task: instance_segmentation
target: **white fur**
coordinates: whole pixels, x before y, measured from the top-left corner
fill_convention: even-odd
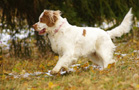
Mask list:
[[[74,62],[76,62],[79,57],[86,57],[90,58],[93,62],[97,64],[103,68],[106,68],[110,63],[114,63],[116,61],[113,59],[113,54],[115,47],[111,39],[111,38],[118,37],[119,37],[125,33],[127,33],[130,31],[132,22],[132,18],[131,9],[130,10],[125,17],[123,21],[119,26],[114,29],[113,29],[110,31],[105,31],[101,29],[97,28],[89,27],[79,27],[71,25],[70,25],[66,19],[59,16],[57,21],[55,25],[52,27],[48,27],[45,23],[45,25],[39,22],[37,24],[40,29],[39,30],[46,28],[48,35],[49,38],[51,43],[51,47],[54,52],[59,54],[59,59],[55,67],[53,68],[52,73],[56,73],[59,72],[62,67],[66,68],[66,69]],[[64,23],[58,31],[56,34],[55,31],[63,22],[65,22]],[[86,30],[86,34],[84,36],[83,34],[83,30]],[[41,17],[43,13],[42,13],[40,17]]]
[[[110,31],[108,31],[108,35],[109,34],[111,38],[117,37],[121,37],[122,35],[127,33],[131,30],[132,20],[133,14],[131,13],[132,9],[131,7],[129,11],[127,14],[124,18],[122,22],[119,26],[115,28]]]

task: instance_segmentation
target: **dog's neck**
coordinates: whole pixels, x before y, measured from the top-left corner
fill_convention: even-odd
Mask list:
[[[64,24],[66,22],[63,21],[61,25],[59,25],[59,26],[56,30],[55,28],[55,33],[57,33]]]
[[[62,31],[66,29],[65,28],[63,29],[64,26],[68,24],[69,24],[66,18],[59,17],[59,20],[57,21],[55,26],[53,27],[49,27],[49,31],[51,32],[47,33],[52,36],[54,36],[58,34],[56,33],[62,32],[64,32]]]

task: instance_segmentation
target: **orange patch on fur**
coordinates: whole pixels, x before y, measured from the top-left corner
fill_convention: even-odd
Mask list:
[[[37,29],[37,24],[34,24],[33,27],[36,31]]]
[[[48,11],[44,11],[44,13],[42,17],[40,18],[40,22],[45,23],[50,27],[54,26],[56,22],[58,19],[58,15],[60,15],[60,12],[58,11],[52,11],[54,12]]]
[[[86,34],[86,30],[84,28],[82,36],[83,35],[85,38]]]

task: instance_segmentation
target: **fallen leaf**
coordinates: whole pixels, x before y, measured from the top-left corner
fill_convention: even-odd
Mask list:
[[[68,89],[69,90],[76,90],[78,89],[74,86],[73,86]]]
[[[3,80],[7,77],[3,74],[1,78],[3,79],[1,80]]]
[[[50,88],[53,86],[53,82],[49,82],[48,85],[49,89]]]
[[[90,66],[89,69],[92,73],[96,73],[95,72],[92,66]]]
[[[79,69],[77,68],[79,67],[75,66],[72,68],[76,71]]]
[[[19,73],[21,74],[25,74],[26,72],[27,71],[23,70]]]
[[[48,87],[52,89],[53,88],[59,85],[56,84],[53,84],[53,82],[49,82],[48,85]]]
[[[58,59],[59,57],[58,56],[54,56],[54,59]]]
[[[136,84],[136,88],[139,88],[139,83],[137,86]]]
[[[87,63],[86,63],[80,66],[83,68],[90,66],[89,65],[88,61]]]
[[[115,65],[115,63],[111,63],[113,64],[110,64],[106,67],[109,69]]]
[[[133,40],[133,43],[139,43],[135,40]]]

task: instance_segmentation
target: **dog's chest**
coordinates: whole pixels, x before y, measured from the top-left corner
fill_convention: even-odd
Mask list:
[[[63,50],[63,44],[61,43],[63,43],[61,39],[60,38],[52,37],[54,36],[49,36],[49,39],[51,43],[51,47],[54,52],[60,54],[62,54]]]

